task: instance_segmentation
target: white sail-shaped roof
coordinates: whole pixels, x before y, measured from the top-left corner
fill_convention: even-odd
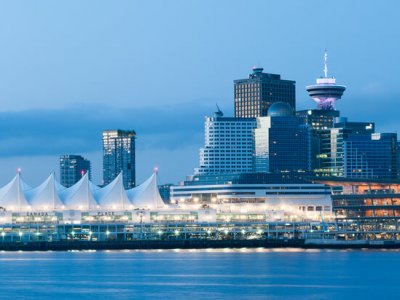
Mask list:
[[[131,208],[131,204],[128,199],[123,185],[123,178],[121,172],[113,181],[106,186],[102,188],[93,191],[94,197],[101,209],[107,208],[108,209],[126,209]]]
[[[18,172],[14,178],[6,185],[0,189],[0,206],[7,210],[16,211],[25,211],[29,208],[29,204],[25,197],[24,191],[31,188],[22,180],[20,173]]]
[[[145,209],[150,209],[165,208],[166,206],[161,198],[157,185],[157,176],[154,174],[142,184],[135,188],[126,191],[123,185],[123,180],[122,173],[117,176],[111,183],[102,188],[98,187],[89,180],[88,174],[84,175],[79,182],[69,188],[63,186],[57,182],[53,173],[39,186],[32,188],[23,181],[19,173],[8,184],[0,188],[0,207],[13,211],[45,211],[70,209],[75,210],[124,210],[136,208]]]
[[[66,209],[87,210],[97,209],[98,204],[95,200],[92,193],[92,189],[95,189],[95,185],[89,181],[88,173],[86,173],[77,183],[70,187],[65,189],[59,193],[61,199],[64,204]]]
[[[160,195],[157,184],[157,176],[154,172],[153,175],[143,183],[136,187],[127,191],[128,198],[131,202],[136,208],[145,209],[150,209],[165,208],[166,206],[163,201]]]
[[[27,199],[33,210],[45,210],[62,209],[64,205],[63,204],[58,194],[64,188],[57,181],[56,183],[54,172],[42,184],[36,187],[25,192],[25,198]]]

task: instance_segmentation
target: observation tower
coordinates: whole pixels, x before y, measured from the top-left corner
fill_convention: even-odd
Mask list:
[[[323,71],[325,76],[316,79],[316,85],[311,85],[306,87],[306,89],[312,99],[316,102],[319,109],[326,110],[335,110],[335,104],[337,100],[341,99],[342,95],[346,88],[345,86],[339,85],[336,84],[336,78],[332,77],[328,77],[327,57],[328,58],[327,52],[325,49],[324,60],[324,67]]]

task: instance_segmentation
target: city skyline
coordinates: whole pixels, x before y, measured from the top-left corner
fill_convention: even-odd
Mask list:
[[[337,83],[347,85],[345,100],[337,102],[337,108],[352,121],[374,120],[378,131],[396,132],[400,126],[395,111],[390,109],[395,104],[400,93],[396,80],[395,54],[399,49],[399,42],[391,38],[396,32],[396,26],[391,26],[399,3],[388,1],[379,6],[372,2],[363,2],[363,6],[339,0],[335,6],[313,1],[299,4],[292,0],[279,4],[254,1],[252,5],[210,2],[211,10],[192,4],[173,2],[169,6],[159,3],[160,10],[152,11],[153,5],[123,3],[119,6],[99,8],[86,22],[92,3],[82,4],[74,24],[70,24],[68,14],[78,7],[76,3],[61,5],[65,11],[54,14],[45,4],[38,4],[37,15],[32,14],[30,5],[6,4],[0,12],[2,25],[0,36],[6,46],[0,52],[2,109],[0,113],[3,134],[0,149],[2,169],[0,181],[6,183],[19,167],[28,180],[38,183],[52,171],[58,171],[58,156],[63,153],[77,153],[90,159],[93,164],[93,180],[101,184],[101,131],[108,128],[134,129],[138,132],[137,149],[138,185],[158,166],[162,183],[179,181],[191,173],[198,161],[198,150],[202,145],[204,115],[211,115],[217,102],[227,116],[233,116],[233,80],[246,77],[254,65],[263,67],[265,72],[276,73],[297,82],[296,99],[298,110],[316,107],[306,92],[305,86],[313,84],[316,77],[323,75],[323,52],[326,47],[329,52],[329,74],[341,79]],[[109,15],[121,17],[121,21],[96,27]],[[247,24],[238,17],[242,14],[254,15],[254,24]],[[342,16],[340,23],[328,24],[339,11]],[[173,15],[177,6],[187,9],[187,14]],[[145,24],[150,15],[155,22],[140,30],[138,25]],[[161,72],[163,80],[153,81],[153,72]],[[280,22],[279,15],[284,13],[291,22]],[[231,40],[239,35],[242,42],[235,46]],[[18,12],[18,17],[10,20],[9,11]],[[207,14],[213,25],[202,22]],[[169,28],[177,32],[170,35],[163,31]],[[46,22],[52,22],[52,29],[46,28]],[[155,82],[159,85],[155,90],[150,87]],[[309,34],[319,36],[314,41]],[[179,26],[186,21],[186,29]],[[294,34],[293,23],[298,25]],[[347,8],[343,12],[340,2]],[[194,56],[202,63],[193,61]],[[160,30],[160,24],[167,24]]]

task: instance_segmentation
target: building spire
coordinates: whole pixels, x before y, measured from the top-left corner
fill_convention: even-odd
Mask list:
[[[328,69],[327,65],[328,57],[327,49],[325,49],[324,56],[324,77],[327,78],[328,76]]]

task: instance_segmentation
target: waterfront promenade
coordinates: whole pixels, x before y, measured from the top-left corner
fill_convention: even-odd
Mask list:
[[[0,226],[0,250],[59,250],[110,249],[147,249],[202,248],[281,247],[326,248],[400,248],[400,232],[396,231],[390,232],[377,231],[373,232],[361,232],[348,227],[344,227],[339,223],[303,222],[253,222],[235,223],[163,223],[141,224],[112,223],[108,224],[101,223],[75,224],[12,224]]]

